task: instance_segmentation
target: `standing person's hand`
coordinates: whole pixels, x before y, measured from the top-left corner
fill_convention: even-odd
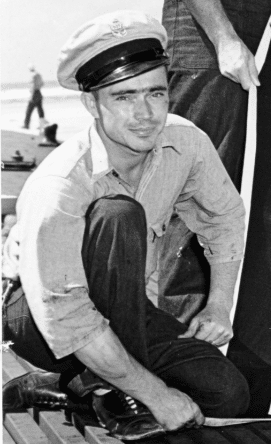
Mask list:
[[[194,18],[201,26],[215,47],[220,71],[223,76],[227,77],[233,81],[241,84],[244,89],[248,91],[252,84],[259,86],[260,84],[254,57],[242,40],[240,39],[226,13],[220,0],[183,0],[186,6]]]
[[[221,74],[235,82],[240,84],[246,90],[248,90],[252,84],[259,86],[260,84],[258,77],[258,72],[255,63],[255,59],[252,53],[242,41],[242,40],[238,38],[221,40],[216,48],[219,67]]]

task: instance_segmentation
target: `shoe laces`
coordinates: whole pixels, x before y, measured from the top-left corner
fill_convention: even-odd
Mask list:
[[[117,394],[126,412],[135,414],[136,415],[142,412],[143,409],[143,405],[137,401],[132,397],[123,392],[119,391],[117,391]]]
[[[67,399],[58,399],[54,397],[41,395],[42,396],[38,396],[35,400],[34,405],[39,406],[39,405],[44,406],[48,406],[52,408],[58,408],[56,407],[63,408],[64,408],[68,406],[68,402]]]

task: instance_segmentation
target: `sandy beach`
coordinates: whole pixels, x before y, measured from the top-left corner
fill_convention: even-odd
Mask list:
[[[89,113],[85,109],[80,100],[80,95],[76,96],[66,97],[54,97],[44,98],[44,104],[45,118],[50,124],[57,123],[58,125],[57,138],[62,141],[63,141],[88,125],[90,117]],[[23,124],[27,101],[1,101],[1,128],[16,131],[22,131],[21,127]],[[30,129],[27,133],[38,134],[39,120],[36,110],[34,110],[31,120]]]

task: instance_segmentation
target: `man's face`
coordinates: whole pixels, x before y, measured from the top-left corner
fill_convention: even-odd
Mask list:
[[[168,94],[167,75],[165,67],[162,66],[155,69],[132,78],[101,89],[95,95],[97,127],[99,133],[106,147],[119,148],[127,150],[131,153],[137,153],[148,152],[154,148],[158,137],[164,127],[168,110]]]

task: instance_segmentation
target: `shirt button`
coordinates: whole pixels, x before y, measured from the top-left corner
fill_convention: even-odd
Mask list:
[[[118,173],[114,170],[113,169],[112,174],[114,177],[118,177]]]
[[[162,229],[164,231],[166,231],[166,226],[167,225],[163,224]]]

